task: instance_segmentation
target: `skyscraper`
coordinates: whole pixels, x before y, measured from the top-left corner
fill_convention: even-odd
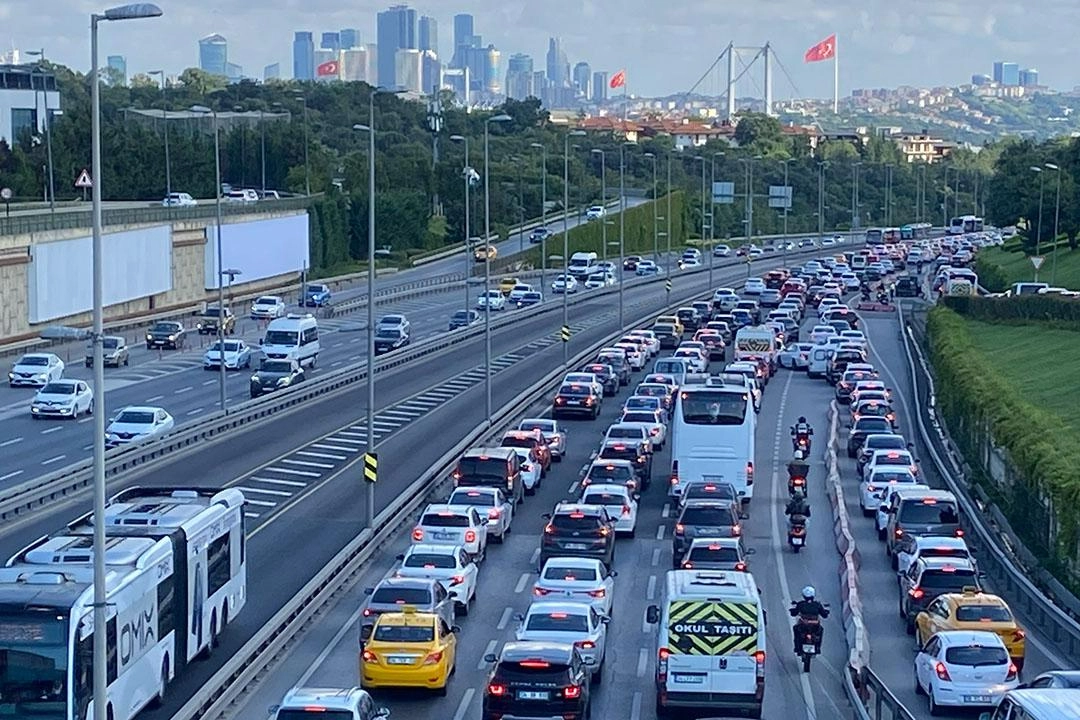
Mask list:
[[[345,50],[361,47],[360,36],[360,30],[353,28],[346,28],[340,30],[338,34],[340,43],[340,49]]]
[[[435,91],[443,85],[442,77],[443,73],[442,65],[435,52],[431,50],[421,51],[422,59],[422,68],[421,91],[426,94]]]
[[[532,57],[526,54],[518,53],[509,57],[505,85],[505,90],[507,97],[517,100],[523,100],[530,96],[535,94],[533,87],[533,76],[534,70]]]
[[[127,78],[126,57],[119,55],[110,55],[107,59],[107,67],[111,70],[112,80],[121,86],[127,86]]]
[[[308,81],[314,79],[314,46],[312,33],[308,31],[298,31],[294,33],[293,52],[293,78],[301,81]]]
[[[546,67],[548,80],[557,88],[570,86],[569,67],[567,56],[561,45],[561,38],[551,37],[549,41],[549,47],[546,58]]]
[[[592,92],[591,86],[592,82],[591,68],[589,64],[585,62],[579,62],[574,66],[572,74],[573,85],[577,94],[582,98],[587,100],[591,98]]]
[[[1029,68],[1018,71],[1018,84],[1024,87],[1033,87],[1038,86],[1038,70],[1033,68]]]
[[[454,16],[453,23],[453,40],[454,44],[451,63],[453,67],[460,68],[465,66],[465,60],[463,48],[473,47],[474,25],[474,17],[470,14],[461,13]]]
[[[428,16],[420,16],[418,26],[418,49],[422,51],[431,51],[438,55],[438,24],[435,18]]]
[[[275,63],[264,66],[263,77],[264,81],[276,80],[281,78],[281,70],[280,63]]]
[[[340,34],[337,32],[323,32],[321,38],[320,49],[329,50],[336,52],[341,49],[341,43]]]
[[[396,66],[397,51],[404,49],[417,49],[416,29],[417,25],[417,11],[404,5],[395,5],[377,14],[377,42],[379,47],[377,83],[380,87],[395,88],[400,85],[396,80]]]
[[[607,72],[599,71],[592,74],[592,101],[597,102],[601,102],[607,100],[608,84],[608,76]]]
[[[395,66],[396,87],[409,92],[419,93],[423,91],[423,54],[416,48],[401,48],[396,51]]]
[[[1020,69],[1018,64],[1013,62],[998,61],[993,64],[993,81],[1006,86],[1015,86],[1020,84],[1019,73]]]
[[[227,40],[219,34],[211,34],[199,40],[199,68],[214,75],[227,76],[228,61],[227,54]]]
[[[370,54],[367,47],[354,47],[342,50],[342,66],[341,79],[348,82],[369,82],[371,64],[370,63]]]

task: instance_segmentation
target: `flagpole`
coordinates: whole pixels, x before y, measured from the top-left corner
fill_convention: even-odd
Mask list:
[[[833,110],[834,114],[838,114],[839,82],[838,55],[838,41],[834,40],[833,49],[834,71],[834,97]]]

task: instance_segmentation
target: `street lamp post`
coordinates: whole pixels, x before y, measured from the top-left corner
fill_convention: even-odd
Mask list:
[[[598,149],[591,149],[592,154],[599,155],[601,163],[601,206],[606,208],[607,195],[606,190],[606,154],[604,150]],[[602,260],[607,261],[607,229],[606,231],[607,222],[602,220],[605,218],[602,216],[601,228],[602,238]]]
[[[888,162],[885,166],[886,177],[885,178],[885,223],[887,227],[892,227],[892,208],[893,186],[893,173],[894,165]]]
[[[671,187],[672,179],[672,171],[673,153],[669,151],[668,156],[666,187],[667,198],[666,217],[666,235],[667,239],[666,258],[666,270],[667,282],[671,283],[671,262],[672,250],[671,246],[672,238],[672,209],[671,205],[672,193]],[[666,297],[670,298],[670,292],[669,290]]]
[[[169,138],[168,115],[167,77],[164,70],[155,70],[148,73],[149,76],[160,75],[161,79],[163,104],[162,113],[164,142],[165,164],[166,197],[171,198],[171,169]],[[168,207],[172,208],[171,199],[170,199]]]
[[[464,229],[465,241],[464,245],[465,263],[465,280],[464,284],[465,294],[465,311],[467,315],[470,307],[469,277],[472,270],[472,257],[470,251],[470,211],[471,207],[470,192],[474,170],[469,163],[469,147],[468,138],[462,135],[456,134],[449,137],[450,141],[462,143],[464,147],[464,165],[462,173],[464,184]]]
[[[626,206],[625,183],[625,149],[628,143],[623,141],[620,146],[619,211],[620,218],[619,225],[619,318],[620,332],[625,331],[624,306],[625,254],[625,226]]]
[[[48,170],[48,200],[51,212],[55,212],[55,197],[54,170],[51,140],[51,114],[48,104],[48,94],[46,76],[42,71],[42,93],[44,116],[44,128],[46,136],[46,143]],[[46,61],[44,48],[36,51],[27,51],[26,54],[32,56],[39,56],[42,64]]]
[[[492,371],[491,324],[491,313],[490,298],[486,298],[485,303],[484,333],[485,339],[485,417],[489,427],[493,424]],[[486,119],[484,125],[484,204],[485,216],[484,220],[485,234],[484,242],[488,244],[490,237],[490,186],[489,145],[490,125],[494,122],[502,123],[512,121],[511,115],[499,114]],[[490,266],[491,254],[485,248],[485,293],[490,292],[491,286],[491,271]]]
[[[716,158],[725,156],[725,152],[721,151],[713,152],[711,160],[709,198],[710,215],[709,232],[709,244],[708,248],[709,256],[709,268],[708,272],[709,284],[711,290],[713,287],[713,280],[716,236],[715,233],[715,199],[711,196],[716,183]]]
[[[563,280],[562,327],[569,328],[568,315],[568,290],[567,285],[569,277],[568,269],[569,261],[569,246],[568,242],[569,236],[569,166],[570,138],[585,136],[586,132],[582,130],[568,131],[564,139],[564,165],[563,232]],[[568,366],[569,356],[568,351],[569,341],[563,341],[563,361],[564,367]]]
[[[219,383],[219,405],[223,412],[227,409],[226,384],[224,317],[225,307],[224,301],[222,220],[221,197],[220,135],[217,111],[208,107],[196,105],[189,108],[192,112],[211,115],[213,124],[215,161],[215,180],[216,250],[216,268],[219,316],[217,326],[218,349],[220,354]]]
[[[303,126],[304,148],[305,182],[305,195],[311,196],[309,156],[309,143],[308,134],[309,130],[308,117],[308,105],[306,95],[297,91],[297,95],[302,102],[303,108]]]
[[[657,185],[657,159],[655,154],[651,152],[645,152],[642,156],[652,161],[653,171],[652,196],[653,216],[654,253],[653,258],[654,262],[659,259],[658,245],[659,241],[658,228]]]
[[[1061,171],[1059,165],[1048,162],[1043,165],[1047,168],[1055,171],[1056,177],[1054,227],[1051,278],[1050,284],[1054,285],[1056,281],[1056,259],[1058,251],[1058,243],[1060,204],[1061,178]]]
[[[818,167],[818,232],[819,244],[823,239],[824,217],[824,198],[825,200],[824,188],[825,170],[827,163],[826,161],[820,161],[817,163]]]
[[[91,35],[92,155],[91,159],[92,185],[92,223],[93,327],[92,331],[94,396],[99,402],[94,418],[93,462],[94,476],[93,503],[93,662],[92,706],[94,718],[107,718],[107,634],[104,630],[107,624],[105,508],[105,392],[103,354],[103,291],[102,192],[99,58],[98,53],[98,26],[100,22],[156,17],[162,14],[161,8],[148,2],[111,8],[100,14],[90,15]]]
[[[1039,175],[1040,180],[1039,185],[1039,192],[1038,215],[1036,237],[1036,248],[1035,255],[1041,257],[1041,248],[1043,209],[1044,187],[1045,174],[1043,172],[1041,167],[1031,165],[1030,169]],[[1034,281],[1038,283],[1039,269],[1037,266],[1034,271]]]
[[[708,214],[706,192],[706,179],[707,159],[703,156],[694,156],[695,162],[700,162],[701,166],[701,181],[700,185],[701,199],[701,245],[705,244],[707,237]]]
[[[784,204],[783,213],[783,233],[784,237],[782,241],[783,257],[782,262],[786,268],[787,263],[787,256],[789,240],[788,237],[788,220],[791,201],[791,196],[788,192],[789,176],[789,169],[792,159],[781,160],[784,170],[784,193],[783,200]]]
[[[540,283],[541,289],[545,287],[547,257],[546,244],[547,236],[546,213],[547,191],[547,161],[546,146],[541,143],[535,142],[530,144],[530,148],[540,149],[542,154],[541,161],[541,183],[542,195],[541,218],[541,227],[545,233],[541,236],[541,276]]]
[[[261,182],[262,198],[266,199],[266,147],[265,142],[266,138],[265,133],[265,115],[264,110],[260,108],[259,112],[261,167]]]

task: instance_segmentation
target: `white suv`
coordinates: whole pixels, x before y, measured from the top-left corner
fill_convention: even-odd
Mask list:
[[[286,695],[281,704],[269,708],[275,720],[296,720],[310,717],[311,720],[320,720],[328,716],[340,720],[383,720],[390,716],[390,710],[384,707],[377,707],[369,693],[359,688],[300,688],[291,689]]]

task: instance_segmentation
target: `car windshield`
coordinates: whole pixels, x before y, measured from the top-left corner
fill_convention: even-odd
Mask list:
[[[432,527],[470,527],[470,522],[468,516],[446,513],[426,513],[421,520],[421,525]]]
[[[48,358],[40,356],[23,356],[17,364],[21,366],[44,366],[48,365]]]
[[[271,330],[266,333],[265,340],[265,344],[270,345],[296,345],[298,340],[298,333],[294,331]]]
[[[468,320],[470,316],[469,312],[463,311],[458,311],[452,316],[456,320]]]
[[[176,332],[178,328],[175,324],[169,323],[159,323],[152,326],[151,332],[168,333]],[[46,363],[38,363],[42,365]]]
[[[148,411],[127,410],[122,412],[116,417],[115,422],[120,423],[145,425],[153,423],[155,413]]]
[[[945,657],[947,664],[956,665],[971,666],[975,667],[1004,665],[1008,663],[1008,655],[1005,649],[1001,647],[974,645],[951,647],[946,649]]]
[[[886,418],[870,417],[861,417],[856,422],[853,428],[856,432],[865,433],[879,433],[887,431],[891,429],[890,423]]]
[[[525,630],[530,631],[555,632],[574,632],[583,633],[588,631],[588,617],[583,614],[572,614],[564,612],[535,612],[528,615]]]
[[[308,285],[308,294],[315,294],[327,292],[327,287],[324,285]]]
[[[741,560],[738,550],[734,546],[726,545],[695,545],[691,550],[687,558],[689,561],[704,562],[737,562]]]
[[[681,396],[682,421],[692,425],[740,425],[744,422],[748,404],[746,395],[742,393],[720,392],[684,392]]]
[[[226,341],[224,345],[226,353],[237,352],[239,348],[238,342],[234,341]],[[209,351],[220,352],[221,347],[221,343],[215,342],[210,346]]]
[[[923,572],[919,581],[920,587],[940,593],[947,592],[960,592],[965,587],[978,586],[976,574],[973,570],[956,568],[948,569],[928,569]]]
[[[263,363],[261,367],[261,372],[276,373],[281,373],[286,374],[292,372],[292,367],[290,363],[286,361],[278,361],[268,360]]]
[[[946,501],[934,501],[928,502],[916,499],[903,502],[898,515],[898,521],[902,523],[915,524],[955,524],[959,523],[958,511],[954,503]]]
[[[732,526],[737,522],[730,508],[722,507],[697,507],[691,506],[685,508],[678,522],[680,524],[698,526]]]
[[[373,636],[373,640],[378,641],[405,643],[429,643],[434,641],[434,628],[432,624],[418,625],[385,625],[381,623],[376,626]]]
[[[119,343],[120,341],[116,338],[111,338],[107,337],[102,339],[102,344],[105,349],[115,349],[119,347]]]
[[[403,563],[403,567],[414,568],[428,568],[451,569],[456,567],[455,559],[452,555],[435,553],[425,553],[417,552],[407,556]]]
[[[906,449],[906,441],[902,436],[896,435],[889,435],[869,438],[866,445],[867,450],[890,449]]]
[[[547,565],[544,570],[543,579],[550,580],[557,580],[587,582],[595,582],[597,579],[597,571],[593,568],[569,567],[554,565]]]
[[[999,605],[962,605],[956,608],[956,619],[960,622],[1011,622],[1013,617],[1010,611],[1007,607]]]
[[[255,304],[260,305],[276,305],[278,301],[276,298],[268,297],[262,297],[256,300]]]
[[[371,597],[371,602],[377,604],[390,604],[426,606],[431,605],[431,591],[427,588],[405,588],[389,586],[377,588]]]
[[[76,386],[74,383],[66,382],[53,382],[45,385],[40,391],[42,394],[59,395],[66,395],[75,394]]]

